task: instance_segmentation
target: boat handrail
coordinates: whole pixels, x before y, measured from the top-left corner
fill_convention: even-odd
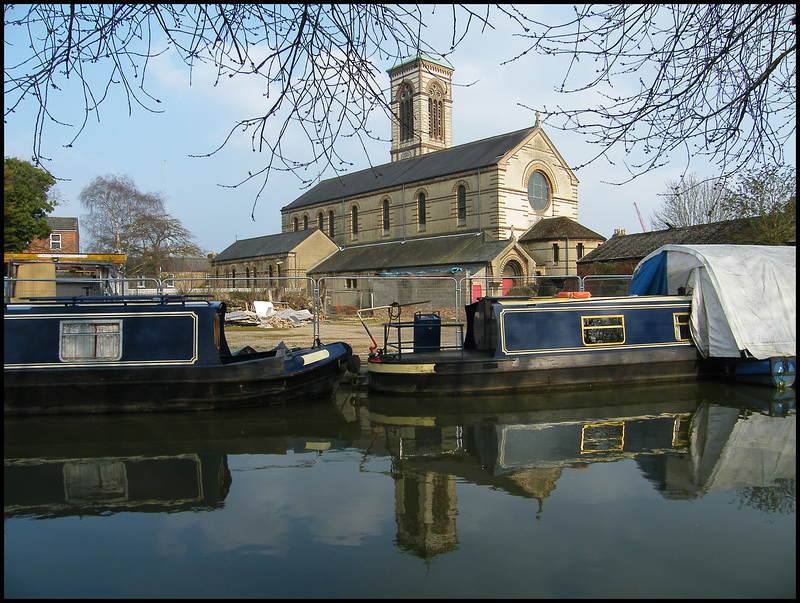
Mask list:
[[[179,304],[184,305],[188,302],[199,302],[208,305],[215,303],[211,296],[199,294],[195,295],[171,294],[155,294],[151,295],[122,295],[110,296],[106,295],[90,296],[56,296],[19,298],[15,303],[23,302],[27,304],[50,304],[79,305],[83,303],[106,303],[110,304],[115,303],[129,304],[142,303]]]
[[[384,331],[384,345],[383,352],[389,353],[390,349],[395,350],[398,356],[402,356],[403,352],[409,353],[409,347],[414,352],[436,352],[448,350],[455,350],[460,352],[463,358],[464,346],[464,323],[457,323],[453,322],[443,323],[439,322],[435,323],[403,322],[395,322],[383,323]],[[418,328],[455,329],[456,344],[442,344],[441,341],[435,345],[422,345],[414,339],[404,341],[402,337],[403,330],[410,328]],[[389,342],[389,333],[392,328],[397,329],[397,339],[396,343]]]

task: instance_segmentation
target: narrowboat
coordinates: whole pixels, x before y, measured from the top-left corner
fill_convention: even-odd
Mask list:
[[[504,392],[699,378],[704,370],[689,331],[691,298],[685,295],[611,298],[569,297],[541,298],[485,297],[466,307],[466,330],[463,323],[442,323],[437,316],[416,311],[413,321],[392,320],[384,325],[384,347],[367,358],[368,386],[375,391],[390,393],[438,393],[442,394]]]
[[[727,378],[766,383],[781,389],[794,386],[796,358],[796,249],[789,247],[719,245],[666,245],[643,259],[636,268],[627,297],[592,298],[585,292],[543,298],[485,297],[466,307],[465,323],[442,323],[437,314],[416,312],[413,321],[400,321],[401,305],[389,305],[389,322],[384,324],[384,345],[367,359],[368,384],[375,391],[391,393],[484,393],[596,386],[684,379]]]
[[[282,342],[272,350],[257,352],[249,347],[232,354],[225,338],[225,303],[191,296],[161,295],[153,296],[85,296],[58,298],[33,298],[4,304],[4,414],[25,414],[175,411],[225,409],[287,403],[332,395],[343,376],[353,353],[349,344],[341,342],[290,349]]]

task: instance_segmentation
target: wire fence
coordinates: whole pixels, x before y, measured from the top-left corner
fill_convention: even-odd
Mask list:
[[[451,276],[352,276],[314,278],[306,277],[192,278],[110,278],[4,279],[5,302],[39,298],[109,295],[143,296],[188,295],[224,301],[230,310],[227,324],[275,329],[275,340],[283,340],[293,331],[298,345],[310,345],[316,341],[347,341],[359,355],[385,347],[392,334],[384,327],[390,318],[413,329],[415,321],[423,326],[426,321],[463,324],[465,306],[484,296],[552,297],[565,292],[588,292],[593,296],[626,296],[632,276],[628,275],[594,276],[455,278]],[[441,338],[435,344],[445,348],[459,345],[465,329],[437,329]]]

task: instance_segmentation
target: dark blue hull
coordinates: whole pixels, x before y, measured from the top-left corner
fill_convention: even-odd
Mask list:
[[[4,414],[88,413],[174,411],[226,409],[287,403],[333,395],[352,357],[352,347],[342,342],[292,350],[281,344],[272,351],[231,354],[224,334],[225,308],[224,303],[169,296],[153,298],[73,298],[69,300],[34,300],[30,303],[6,304],[4,315]]]

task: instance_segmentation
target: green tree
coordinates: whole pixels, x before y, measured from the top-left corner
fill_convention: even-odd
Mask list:
[[[746,235],[751,243],[774,245],[784,245],[796,238],[796,168],[792,166],[780,166],[761,167],[741,174],[734,185],[727,189],[725,202],[735,217],[752,218]]]
[[[26,161],[7,157],[4,161],[4,252],[22,252],[34,238],[43,238],[50,234],[51,230],[46,220],[47,214],[53,211],[55,203],[48,201],[48,191],[55,184],[55,180],[50,174]]]

